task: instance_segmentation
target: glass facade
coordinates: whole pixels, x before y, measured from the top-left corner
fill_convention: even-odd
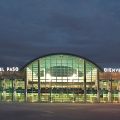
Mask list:
[[[97,76],[97,72],[98,68],[92,63],[84,59],[74,56],[69,55],[65,55],[59,54],[61,55],[52,55],[41,58],[38,59],[34,61],[25,68],[26,72],[26,81],[27,79],[26,86],[27,91],[26,96],[26,100],[30,102],[78,102],[98,102],[98,89],[97,85],[98,81]]]
[[[24,85],[24,81],[22,79],[18,80],[19,79],[15,80],[17,79],[1,79],[0,82],[0,101],[6,102],[5,101],[11,102],[9,101],[13,102],[11,101],[17,102],[21,102],[25,101],[24,94],[24,89],[25,89]]]
[[[104,102],[102,103],[109,102],[116,102],[116,103],[120,102],[120,75],[118,74],[109,74],[111,73],[106,74],[103,72],[101,72],[101,70],[97,65],[90,61],[86,59],[77,56],[65,54],[57,54],[53,55],[50,55],[42,57],[39,58],[30,63],[25,66],[23,70],[25,74],[21,77],[16,78],[16,75],[13,74],[11,77],[3,75],[2,76],[0,72],[0,101],[5,102],[54,102],[79,103],[91,103]]]
[[[120,102],[120,81],[118,80],[101,80],[99,81],[100,87],[100,102],[105,102],[103,103],[108,102],[112,102],[116,103]]]

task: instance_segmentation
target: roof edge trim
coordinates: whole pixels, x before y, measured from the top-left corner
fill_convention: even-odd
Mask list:
[[[41,58],[42,58],[52,55],[71,55],[72,56],[81,58],[86,60],[87,61],[91,62],[93,64],[97,67],[98,67],[101,72],[103,72],[103,69],[101,67],[91,60],[89,60],[89,59],[82,56],[70,53],[50,53],[52,54],[48,54],[40,56],[34,59],[33,59],[20,68],[20,71],[24,70],[28,65],[37,60]]]

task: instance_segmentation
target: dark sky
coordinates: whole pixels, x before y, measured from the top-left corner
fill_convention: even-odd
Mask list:
[[[55,53],[59,52],[71,53],[86,57],[103,67],[120,67],[120,0],[0,0],[0,66],[17,66],[21,67],[22,66],[31,60],[39,56],[55,52]]]

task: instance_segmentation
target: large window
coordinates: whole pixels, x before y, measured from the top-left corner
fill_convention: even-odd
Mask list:
[[[37,59],[26,67],[27,79],[27,100],[32,102],[36,101],[47,102],[84,102],[86,97],[87,102],[90,102],[98,100],[97,99],[97,69],[95,65],[85,59],[70,55],[65,55],[59,54],[61,55],[52,55]]]

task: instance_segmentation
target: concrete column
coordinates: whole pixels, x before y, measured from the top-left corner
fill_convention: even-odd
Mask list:
[[[108,102],[112,102],[112,80],[109,80],[108,83]]]
[[[15,103],[16,99],[16,79],[14,79],[13,84],[13,100]]]
[[[2,82],[3,90],[3,101],[6,101],[6,89],[5,91],[6,87],[5,79],[3,79],[3,84]]]

